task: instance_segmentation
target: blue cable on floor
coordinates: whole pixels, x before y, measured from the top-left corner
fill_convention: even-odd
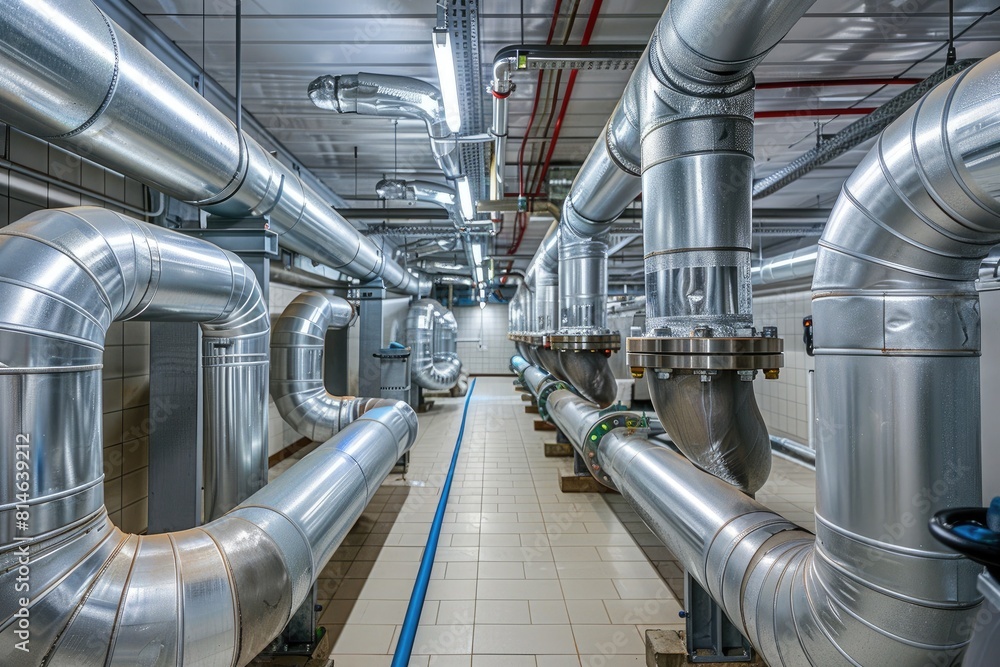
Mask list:
[[[391,665],[393,667],[406,667],[409,663],[434,561],[448,499],[464,434],[470,401],[476,384],[475,378],[469,388],[465,402],[459,431],[449,469],[446,477],[417,575]]]

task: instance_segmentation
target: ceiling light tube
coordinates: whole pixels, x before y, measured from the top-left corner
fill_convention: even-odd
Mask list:
[[[482,246],[478,243],[473,244],[471,249],[474,261],[476,265],[481,265],[483,261]]]
[[[461,129],[462,122],[460,112],[457,77],[454,56],[450,39],[450,35],[447,29],[434,29],[433,36],[434,55],[447,125],[452,133],[458,133]]]

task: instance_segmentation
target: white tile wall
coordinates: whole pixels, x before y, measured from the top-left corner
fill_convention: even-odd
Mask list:
[[[459,341],[457,349],[465,371],[471,375],[497,374],[504,375],[509,374],[509,362],[512,355],[516,352],[513,343],[507,339],[508,315],[508,308],[506,304],[488,304],[484,310],[477,306],[469,307],[457,307],[453,310],[458,324],[458,333]]]
[[[802,319],[811,312],[811,294],[808,290],[790,293],[761,296],[753,298],[754,321],[758,331],[764,326],[777,326],[779,336],[784,339],[784,365],[777,380],[766,380],[760,373],[755,383],[758,404],[769,430],[773,434],[787,436],[806,444],[808,438],[807,407],[809,398],[807,394],[807,373],[815,368],[814,359],[806,354],[802,336]]]

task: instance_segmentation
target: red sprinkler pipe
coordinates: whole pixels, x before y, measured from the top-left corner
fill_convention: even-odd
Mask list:
[[[564,97],[542,169],[536,181],[536,191],[544,183],[559,136],[572,94],[578,72],[575,68],[570,74]],[[589,44],[602,5],[604,0],[595,0],[581,41],[581,47]]]

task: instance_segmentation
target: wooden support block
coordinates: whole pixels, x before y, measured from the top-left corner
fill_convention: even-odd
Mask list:
[[[748,667],[766,667],[766,664],[759,655],[755,655],[755,659],[750,662],[704,662],[692,663],[688,661],[685,636],[683,631],[649,629],[645,631],[646,654],[646,667],[684,667],[688,665],[698,665],[698,667],[732,667],[736,665]]]
[[[523,407],[526,414],[539,414],[539,409],[537,405],[527,405]]]
[[[544,455],[547,457],[571,457],[573,454],[573,448],[569,443],[553,442],[546,442],[544,445]]]
[[[590,475],[583,475],[565,474],[559,473],[559,482],[560,490],[565,493],[616,493],[618,492],[600,483]]]
[[[533,422],[535,431],[556,431],[557,427],[554,425],[544,421],[540,419],[537,419]]]

